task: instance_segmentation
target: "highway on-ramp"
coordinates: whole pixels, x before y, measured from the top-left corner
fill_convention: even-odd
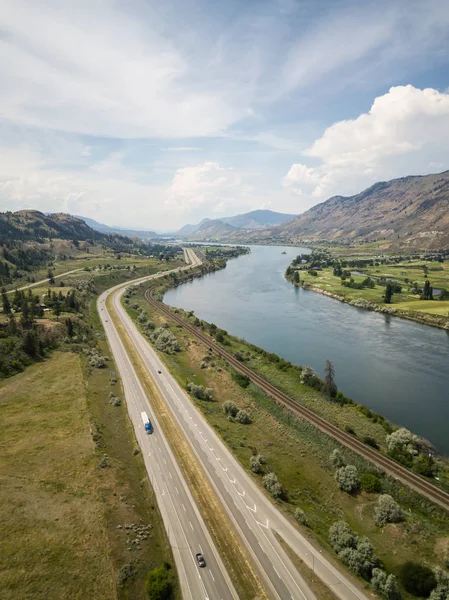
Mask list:
[[[173,551],[183,596],[187,600],[233,600],[238,598],[237,594],[184,479],[169,445],[162,431],[121,339],[110,317],[106,304],[107,297],[120,289],[149,278],[162,277],[165,273],[120,285],[105,292],[99,297],[97,305],[113,356],[121,376],[127,408],[158,503]],[[154,427],[154,431],[151,435],[146,433],[141,416],[143,410],[147,413]],[[200,568],[194,555],[201,552],[206,560],[206,568]]]
[[[321,554],[282,514],[261,492],[206,421],[185,392],[177,383],[146,339],[142,336],[122,305],[119,291],[112,299],[114,309],[145,366],[191,445],[246,546],[273,596],[282,600],[313,600],[315,596],[298,572],[274,535],[275,531],[281,535],[290,546],[332,590],[338,597],[347,600],[366,600],[367,596],[360,591],[326,559]],[[195,256],[191,249],[186,252],[191,258]]]

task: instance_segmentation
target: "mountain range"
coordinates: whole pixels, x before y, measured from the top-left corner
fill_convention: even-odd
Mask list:
[[[283,223],[292,219],[296,215],[276,212],[269,210],[256,210],[234,216],[217,219],[212,219],[206,218],[196,225],[188,224],[184,226],[175,234],[180,237],[189,237],[189,239],[201,240],[216,236],[224,237],[240,231],[258,230],[268,226],[272,226]]]
[[[152,239],[156,239],[160,237],[156,232],[143,230],[142,231],[136,230],[117,228],[119,227],[113,227],[100,223],[93,219],[77,215],[75,217],[82,220],[90,227],[96,231],[107,234],[116,234],[124,236],[133,237],[137,237],[145,240]]]

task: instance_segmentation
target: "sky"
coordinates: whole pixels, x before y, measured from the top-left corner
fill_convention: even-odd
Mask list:
[[[100,0],[54,1],[0,0],[0,211],[26,208],[83,215],[110,225],[170,232],[206,217],[218,218],[261,208],[298,214],[334,195],[352,195],[381,180],[449,170],[449,9],[447,0],[245,0],[164,0]]]

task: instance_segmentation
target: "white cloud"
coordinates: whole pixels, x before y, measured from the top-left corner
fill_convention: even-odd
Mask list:
[[[190,213],[198,209],[221,212],[236,205],[236,200],[249,189],[242,183],[242,176],[230,168],[225,168],[214,162],[206,162],[200,165],[178,169],[168,190],[166,205],[171,208],[184,213]]]
[[[202,149],[199,147],[190,147],[188,146],[184,147],[180,146],[182,147],[168,147],[163,149],[164,151],[173,152],[186,152],[199,151]]]
[[[449,95],[434,89],[421,90],[409,85],[390,88],[388,93],[375,99],[369,112],[353,120],[340,121],[331,126],[302,155],[320,161],[319,166],[308,166],[302,163],[293,164],[283,180],[283,185],[299,195],[306,196],[309,204],[314,203],[310,198],[321,199],[334,194],[349,194],[358,192],[375,181],[413,174],[420,174],[449,168]]]

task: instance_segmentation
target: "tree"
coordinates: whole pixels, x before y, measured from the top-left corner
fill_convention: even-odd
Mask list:
[[[11,305],[8,298],[5,288],[3,288],[2,291],[2,297],[3,313],[7,315],[11,314]]]
[[[48,273],[48,277],[50,285],[55,283],[55,279],[53,274],[51,270],[49,268]]]
[[[335,478],[340,489],[345,492],[350,493],[356,491],[360,488],[360,480],[358,472],[356,467],[352,465],[348,465],[338,469],[335,474]]]
[[[401,521],[403,518],[403,514],[401,509],[395,501],[390,495],[384,494],[379,497],[374,513],[375,513],[375,521],[378,526],[383,526],[389,523],[395,523]]]
[[[400,580],[405,590],[414,595],[420,597],[428,597],[437,584],[435,576],[432,570],[428,567],[419,563],[409,561],[400,566]]]
[[[344,563],[355,573],[367,579],[370,579],[373,568],[377,566],[379,562],[374,553],[374,549],[370,541],[367,537],[362,537],[357,540],[357,544],[355,548],[351,547],[343,549],[338,555],[340,559]]]
[[[327,359],[325,366],[325,386],[326,392],[329,398],[334,398],[337,393],[337,387],[335,383],[335,370],[332,361]]]
[[[251,422],[251,418],[248,412],[247,411],[242,409],[238,411],[235,417],[238,422],[242,424],[250,424]]]
[[[238,408],[234,401],[225,401],[223,405],[223,410],[225,414],[234,417],[236,416],[238,412]]]
[[[146,591],[150,599],[151,600],[169,600],[172,593],[172,585],[168,577],[168,570],[164,565],[149,572],[146,581]]]
[[[378,493],[382,491],[382,483],[380,479],[374,474],[365,472],[361,476],[361,486],[363,490],[369,493]]]
[[[303,525],[307,525],[307,519],[304,511],[300,508],[296,508],[295,510],[294,517],[297,522]]]
[[[299,284],[300,282],[299,272],[296,270],[294,273],[293,279],[295,284]]]
[[[329,459],[332,466],[337,469],[342,467],[345,466],[345,462],[341,454],[340,450],[336,448],[337,449],[334,449],[330,455]]]
[[[258,455],[254,456],[254,455],[250,457],[250,469],[255,473],[260,473],[262,470],[262,464],[260,460],[260,456]]]
[[[386,304],[390,304],[393,296],[393,289],[391,283],[387,283],[385,291],[384,300]]]
[[[358,538],[355,533],[345,521],[337,521],[329,528],[329,540],[333,549],[337,554],[346,548],[355,548],[357,544]]]
[[[285,497],[285,491],[283,487],[278,480],[277,476],[273,471],[263,477],[263,485],[272,496],[272,497],[276,499]]]
[[[372,571],[372,575],[371,584],[374,592],[382,596],[386,600],[401,600],[401,595],[397,583],[396,577],[392,574],[388,575],[382,570],[378,568],[374,568]]]
[[[427,280],[426,280],[424,285],[423,294],[423,299],[426,300],[432,300],[433,298],[433,289],[431,286],[429,281]]]

